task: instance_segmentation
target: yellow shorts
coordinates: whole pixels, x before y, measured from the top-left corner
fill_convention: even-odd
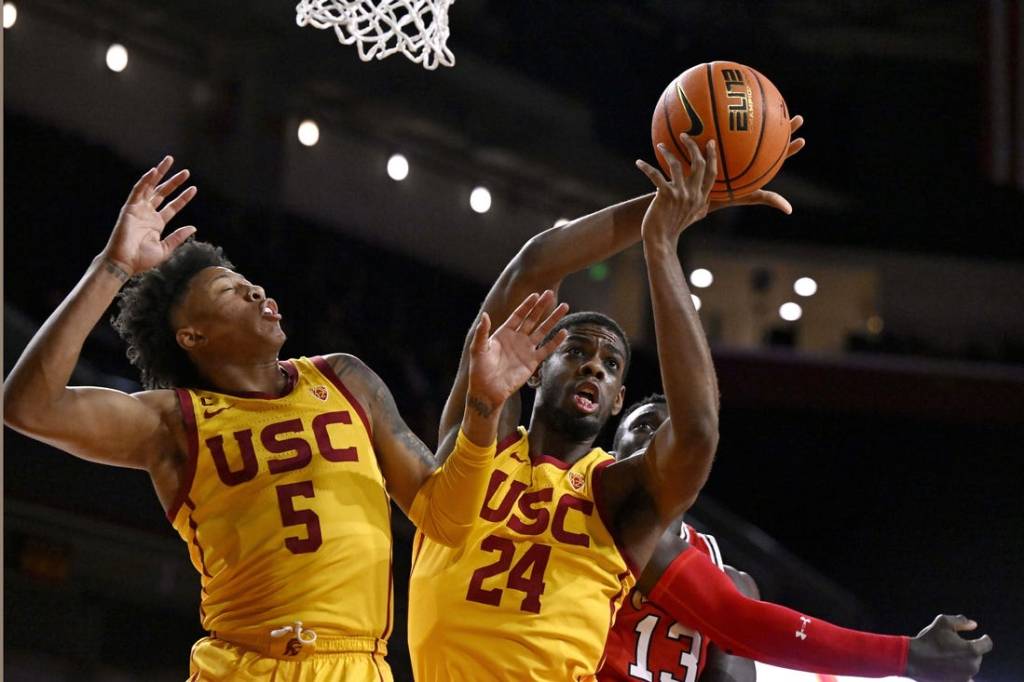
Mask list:
[[[390,669],[383,655],[379,653],[363,652],[317,652],[301,660],[290,660],[266,655],[221,639],[207,637],[198,641],[191,650],[189,682],[394,682]]]

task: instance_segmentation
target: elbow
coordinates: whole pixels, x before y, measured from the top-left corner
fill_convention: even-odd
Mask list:
[[[714,456],[719,442],[719,426],[717,414],[711,414],[704,417],[692,420],[682,429],[675,427],[677,441],[681,449],[686,451],[687,459],[693,461],[701,461],[706,460],[710,463]]]
[[[21,391],[17,390],[17,383],[8,378],[3,395],[3,418],[5,426],[23,432],[29,428],[29,417],[31,410],[27,408],[25,399]]]
[[[527,241],[510,263],[509,268],[510,281],[534,290],[543,287],[549,287],[554,277],[548,264],[548,257],[551,251],[550,243],[550,237],[546,231],[536,235]]]

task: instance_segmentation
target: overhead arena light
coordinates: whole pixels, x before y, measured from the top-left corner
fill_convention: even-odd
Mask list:
[[[389,177],[396,181],[402,181],[409,175],[409,164],[407,158],[400,154],[394,154],[389,159],[387,163],[387,172]]]
[[[111,71],[119,73],[126,69],[128,62],[128,54],[127,50],[122,44],[114,43],[109,46],[106,53],[106,65]]]
[[[4,2],[3,7],[3,25],[4,29],[10,29],[16,23],[17,17],[17,9],[13,2]]]
[[[692,271],[690,275],[690,281],[693,286],[700,288],[705,288],[711,285],[714,280],[713,274],[708,270],[704,268],[699,268]]]
[[[796,280],[794,284],[794,292],[801,296],[806,297],[812,296],[816,293],[818,286],[816,282],[813,278],[804,276]]]
[[[790,322],[799,320],[802,316],[802,309],[799,304],[792,302],[786,302],[779,307],[779,314],[782,319]]]
[[[305,146],[310,147],[318,143],[320,136],[319,128],[316,122],[307,118],[299,124],[297,131],[298,140]]]
[[[470,205],[473,211],[482,214],[487,212],[491,207],[492,201],[491,194],[487,188],[479,186],[472,190],[470,197]]]

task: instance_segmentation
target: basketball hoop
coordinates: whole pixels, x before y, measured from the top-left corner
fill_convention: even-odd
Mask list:
[[[380,60],[398,52],[429,70],[436,69],[438,65],[454,66],[454,54],[445,46],[449,35],[448,10],[453,0],[299,0],[296,9],[296,21],[299,26],[311,25],[320,29],[333,28],[340,42],[346,45],[356,44],[360,58],[364,61]]]

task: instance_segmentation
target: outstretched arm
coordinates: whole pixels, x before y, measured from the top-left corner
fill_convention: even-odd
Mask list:
[[[754,660],[728,654],[713,642],[708,648],[707,664],[699,682],[756,682],[757,675]],[[730,566],[724,566],[725,573],[741,593],[748,598],[759,600],[760,594],[756,583],[751,576]]]
[[[963,616],[940,616],[915,638],[880,635],[846,629],[775,604],[750,599],[742,595],[725,575],[701,553],[681,540],[663,537],[637,586],[652,602],[683,624],[702,631],[728,653],[784,667],[821,673],[875,677],[891,675],[905,675],[921,682],[967,682],[979,669],[983,655],[992,649],[992,644],[987,635],[975,640],[963,640],[957,633],[974,629],[977,625]]]
[[[565,338],[562,332],[541,346],[541,342],[568,310],[565,305],[555,306],[552,294],[542,295],[531,294],[494,333],[490,335],[490,318],[485,314],[474,330],[470,347],[469,389],[460,428],[442,465],[436,469],[436,460],[399,415],[393,396],[383,381],[357,358],[345,355],[328,356],[328,360],[337,374],[361,396],[366,396],[372,422],[374,447],[390,494],[416,525],[433,540],[452,547],[461,544],[482,504],[494,457],[499,416],[503,403],[523,385],[540,363]]]
[[[708,476],[718,440],[718,388],[710,351],[678,258],[678,240],[683,230],[706,215],[709,205],[709,197],[717,172],[717,151],[712,140],[707,146],[707,160],[693,140],[684,134],[681,139],[693,161],[690,174],[685,177],[680,161],[662,144],[659,149],[669,163],[673,176],[668,180],[657,170],[640,160],[636,163],[658,189],[643,221],[643,240],[654,318],[662,382],[666,395],[669,417],[658,429],[640,465],[644,487],[652,497],[659,517],[665,524],[685,512],[693,502]]]
[[[622,251],[639,241],[641,236],[641,222],[653,197],[652,193],[610,206],[561,226],[550,228],[530,239],[504,269],[485,298],[479,314],[488,313],[492,320],[505,319],[530,292],[552,290],[556,295],[563,278]],[[470,334],[466,339],[457,375],[443,412],[439,430],[439,442],[453,439],[464,410],[466,393]],[[764,205],[788,213],[792,210],[788,201],[779,194],[764,190],[759,190],[732,202],[711,202],[708,210],[713,211],[732,206]],[[507,401],[498,434],[504,436],[518,426],[520,402],[517,394]],[[795,138],[789,145],[787,157],[794,155],[806,144],[803,138]],[[791,131],[795,132],[803,123],[803,117],[797,116],[791,119]]]
[[[641,219],[651,199],[651,194],[611,206],[558,227],[553,227],[531,238],[503,270],[486,296],[473,327],[474,330],[484,313],[494,320],[504,320],[530,292],[549,290],[556,294],[563,279],[573,273],[623,250],[639,240]],[[465,342],[457,374],[443,412],[439,428],[439,442],[448,446],[440,448],[441,453],[449,450],[463,416],[467,397],[470,345],[472,338],[472,329]],[[520,401],[517,393],[506,402],[500,422],[499,437],[504,437],[518,426],[520,414]]]
[[[192,186],[161,208],[161,204],[189,177],[185,169],[159,185],[174,161],[166,156],[159,165],[145,173],[132,189],[104,250],[98,255],[74,289],[36,333],[6,381],[3,418],[7,426],[85,459],[107,464],[153,470],[156,460],[167,454],[171,436],[162,420],[158,399],[150,392],[133,395],[104,388],[67,386],[85,340],[125,282],[133,275],[151,268],[162,262],[196,230],[193,226],[181,227],[162,240],[164,227],[197,193]]]

